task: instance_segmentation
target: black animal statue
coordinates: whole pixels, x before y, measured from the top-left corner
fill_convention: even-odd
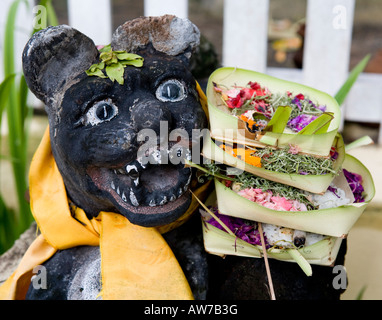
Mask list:
[[[71,207],[81,208],[89,220],[98,218],[100,212],[115,212],[132,224],[147,228],[153,228],[170,224],[182,217],[192,203],[191,188],[201,188],[194,178],[195,173],[181,161],[164,161],[169,159],[189,156],[191,149],[202,140],[194,133],[208,127],[206,112],[202,108],[200,91],[189,67],[192,54],[199,43],[199,31],[189,20],[167,15],[160,17],[142,17],[125,23],[116,30],[112,38],[111,47],[99,50],[92,40],[77,30],[64,25],[45,29],[35,34],[26,45],[23,56],[23,66],[27,83],[32,92],[45,103],[48,116],[51,148],[57,167],[61,175]],[[195,210],[180,226],[162,234],[181,266],[195,299],[269,299],[268,283],[263,260],[230,256],[223,258],[205,253],[199,213]],[[99,245],[80,245],[58,250],[43,265],[46,271],[46,288],[37,288],[31,284],[25,295],[25,299],[102,299],[102,259]],[[335,275],[330,267],[313,266],[313,277],[306,277],[296,264],[270,260],[270,266],[277,299],[339,299],[341,291],[333,288],[332,282]],[[343,265],[345,244],[336,262]],[[177,138],[169,139],[169,133],[178,130]],[[128,265],[129,261],[116,260],[114,264]],[[141,133],[152,133],[155,138],[149,139]],[[62,231],[69,226],[61,225]],[[131,57],[131,62],[125,63]]]

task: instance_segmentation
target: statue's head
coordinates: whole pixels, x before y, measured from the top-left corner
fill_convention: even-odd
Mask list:
[[[34,34],[26,46],[23,55],[23,65],[26,81],[32,92],[45,103],[49,121],[51,145],[54,157],[65,184],[69,199],[86,212],[89,217],[97,216],[100,211],[112,211],[120,213],[133,223],[144,226],[154,226],[166,224],[175,220],[183,214],[190,205],[191,195],[188,191],[192,173],[191,169],[184,166],[184,159],[189,156],[193,143],[198,143],[198,132],[207,126],[207,120],[200,103],[195,81],[189,69],[189,62],[193,51],[199,44],[199,30],[188,20],[170,16],[144,17],[127,22],[116,30],[112,38],[111,51],[104,48],[105,54],[100,53],[93,41],[79,31],[64,25],[48,28]],[[108,53],[113,60],[105,61],[103,65],[98,64],[107,58]],[[135,54],[126,56],[125,52]]]

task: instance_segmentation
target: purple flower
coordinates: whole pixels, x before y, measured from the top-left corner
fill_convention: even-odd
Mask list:
[[[295,97],[292,101],[293,104],[297,105],[297,106],[301,112],[302,108],[301,103],[299,98]]]
[[[330,191],[338,198],[340,198],[340,196],[336,193],[337,191],[337,189],[333,187],[329,186],[328,189]]]
[[[261,245],[261,239],[260,234],[254,224],[246,222],[246,220],[239,218],[220,214],[217,208],[208,208],[233,232],[236,237],[250,244],[255,245]],[[208,222],[208,223],[217,228],[224,231],[226,230],[212,217]],[[270,247],[264,234],[264,237],[266,248]]]
[[[292,129],[296,131],[300,131],[306,126],[318,117],[316,116],[315,116],[303,114],[301,115],[299,115],[289,121],[288,122],[288,126]]]
[[[355,198],[356,203],[365,201],[363,195],[364,189],[362,185],[362,176],[358,174],[349,172],[345,169],[343,169],[344,174]]]

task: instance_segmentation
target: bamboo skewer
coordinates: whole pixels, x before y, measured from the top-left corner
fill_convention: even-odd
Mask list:
[[[271,298],[271,300],[276,300],[272,279],[269,266],[267,254],[263,232],[262,225],[259,221],[258,224],[258,228],[260,235],[263,252],[267,275],[269,286]]]

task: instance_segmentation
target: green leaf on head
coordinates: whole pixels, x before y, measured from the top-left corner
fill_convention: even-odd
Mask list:
[[[100,55],[100,61],[98,64],[94,64],[85,72],[89,76],[97,76],[103,78],[108,78],[113,82],[116,80],[119,84],[123,85],[124,81],[123,74],[124,76],[124,68],[129,65],[136,67],[142,67],[144,59],[140,56],[136,54],[125,52],[127,51],[112,51],[111,45],[107,45],[99,49]]]

